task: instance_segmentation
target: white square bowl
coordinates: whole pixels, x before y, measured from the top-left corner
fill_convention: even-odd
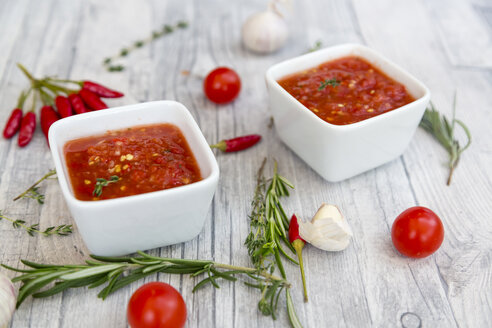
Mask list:
[[[266,81],[269,94],[269,105],[272,111],[277,132],[284,143],[289,147],[312,168],[326,180],[333,182],[341,181],[376,167],[397,158],[402,154],[412,138],[430,99],[430,92],[424,85],[404,70],[370,48],[357,44],[343,44],[303,55],[274,65],[266,73]],[[322,120],[286,91],[277,81],[287,76],[345,56],[356,56],[364,59],[393,79],[405,86],[407,90],[416,100],[399,108],[359,122],[347,125],[335,125]]]
[[[179,243],[192,239],[200,233],[218,183],[219,169],[214,155],[195,121],[184,105],[174,101],[156,101],[102,110],[65,118],[54,123],[49,129],[49,140],[60,186],[68,207],[89,250],[94,254],[108,256],[122,255],[134,252]],[[109,130],[117,130],[129,127],[158,123],[170,123],[179,127],[196,159],[203,179],[191,184],[169,189],[114,199],[95,201],[82,201],[75,198],[69,178],[63,149],[66,142],[78,138],[104,134]]]

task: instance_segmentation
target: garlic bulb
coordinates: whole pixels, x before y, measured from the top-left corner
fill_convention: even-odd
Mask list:
[[[247,19],[242,28],[242,41],[247,48],[255,52],[262,53],[270,53],[275,51],[282,47],[287,39],[288,33],[288,28],[286,23],[280,14],[274,10],[268,9],[270,10],[254,14]]]
[[[4,275],[0,273],[0,327],[2,328],[7,326],[12,316],[15,309],[16,303],[16,296],[14,287],[10,279]]]
[[[340,251],[345,249],[349,244],[351,235],[353,235],[350,227],[338,208],[336,206],[323,203],[313,218],[310,222],[303,222],[299,219],[299,230],[300,236],[315,247],[328,251]]]

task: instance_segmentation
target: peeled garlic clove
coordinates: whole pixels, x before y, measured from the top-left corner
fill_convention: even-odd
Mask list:
[[[255,52],[262,53],[270,53],[275,51],[282,47],[287,39],[288,33],[288,28],[283,18],[278,14],[270,10],[257,13],[249,17],[243,25],[242,30],[242,41],[247,48]]]
[[[0,327],[6,327],[8,324],[12,316],[15,309],[16,303],[16,296],[14,287],[10,279],[4,275],[0,273]]]
[[[350,242],[350,238],[353,234],[350,227],[337,206],[323,203],[313,218],[310,222],[303,222],[299,220],[299,230],[300,236],[315,247],[328,251],[341,251],[348,247]]]

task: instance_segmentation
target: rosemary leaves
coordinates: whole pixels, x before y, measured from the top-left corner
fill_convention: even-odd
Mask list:
[[[185,21],[180,21],[174,25],[163,25],[161,29],[153,31],[151,35],[144,39],[135,41],[132,45],[122,48],[117,55],[110,57],[104,58],[103,64],[108,72],[119,72],[124,70],[125,66],[121,64],[115,64],[114,62],[118,60],[128,56],[131,52],[137,49],[141,48],[150,43],[160,38],[173,32],[178,29],[184,29],[188,27],[188,23]]]
[[[292,257],[288,255],[281,245],[282,241],[294,254],[295,251],[288,239],[289,220],[280,202],[280,198],[289,195],[288,188],[293,189],[294,187],[286,178],[278,174],[277,163],[274,164],[274,173],[272,179],[266,180],[263,174],[264,167],[266,163],[265,158],[257,174],[257,182],[252,203],[252,210],[250,216],[250,232],[245,241],[252,263],[258,270],[266,272],[274,272],[278,269],[282,277],[286,280],[286,275],[280,254],[293,263],[298,264]],[[271,315],[275,320],[277,309],[278,300],[282,290],[273,285],[266,285],[258,284],[252,287],[258,288],[262,293],[262,298],[258,305],[261,312],[265,315]],[[297,317],[290,292],[287,287],[285,290],[288,317],[293,327],[303,327]]]
[[[86,264],[74,265],[54,265],[34,263],[26,260],[20,261],[30,269],[18,269],[2,264],[3,268],[22,273],[20,276],[15,277],[12,282],[22,282],[18,295],[16,307],[19,307],[25,299],[31,295],[36,298],[49,297],[70,288],[84,287],[95,288],[102,285],[106,286],[99,292],[98,297],[104,299],[115,291],[149,275],[159,272],[173,274],[189,274],[193,277],[204,275],[207,276],[195,285],[193,292],[209,284],[219,289],[218,280],[222,279],[236,282],[238,276],[243,276],[250,279],[254,282],[247,285],[261,284],[278,288],[287,288],[291,286],[285,279],[257,269],[223,264],[208,260],[196,260],[167,258],[152,256],[142,252],[138,252],[139,256],[129,257],[105,257],[91,255],[93,259],[87,260]],[[53,281],[55,284],[46,289]]]
[[[427,108],[421,121],[420,126],[429,133],[445,148],[449,155],[448,168],[449,166],[449,173],[447,181],[448,187],[451,183],[453,173],[459,161],[461,154],[470,146],[472,138],[471,139],[471,134],[467,126],[461,121],[455,118],[456,108],[456,93],[453,102],[453,109],[451,122],[443,115],[442,115],[437,111],[432,103],[430,103],[430,108]],[[464,147],[461,146],[459,142],[455,137],[454,133],[456,123],[462,128],[466,135],[467,141]]]

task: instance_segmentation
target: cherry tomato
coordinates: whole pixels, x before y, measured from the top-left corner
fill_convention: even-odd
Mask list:
[[[205,94],[209,100],[215,103],[220,104],[224,104],[230,102],[235,99],[238,95],[241,87],[240,79],[237,73],[233,70],[226,67],[218,67],[212,71],[208,74],[204,81],[204,90]]]
[[[127,312],[127,317],[130,327],[135,328],[177,328],[184,327],[186,320],[187,312],[185,303],[182,297],[178,291],[170,285],[162,282],[151,282],[142,286],[134,292],[129,302]]]
[[[439,217],[434,212],[427,208],[416,206],[408,209],[401,213],[396,219],[393,224],[391,233],[394,246],[401,254],[414,258],[424,258],[434,253],[442,244],[444,237],[444,227]]]

